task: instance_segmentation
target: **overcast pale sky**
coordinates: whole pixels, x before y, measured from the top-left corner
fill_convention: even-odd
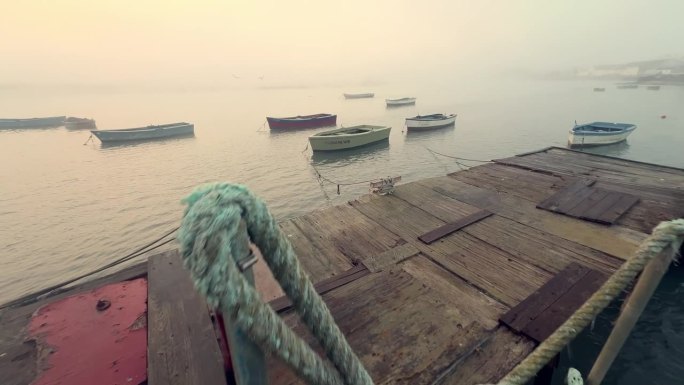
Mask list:
[[[512,69],[552,70],[587,64],[616,63],[682,54],[684,37],[684,0],[583,0],[567,1],[537,0],[423,0],[313,0],[252,1],[248,0],[116,0],[21,0],[0,0],[0,83],[90,83],[105,84],[135,82],[163,83],[168,82],[208,84],[231,81],[233,75],[246,78],[293,79],[398,77],[431,74],[501,71]]]

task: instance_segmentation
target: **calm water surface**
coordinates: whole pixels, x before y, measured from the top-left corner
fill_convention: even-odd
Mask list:
[[[564,146],[572,123],[600,120],[637,123],[638,129],[625,143],[592,151],[631,159],[684,167],[684,88],[664,87],[659,91],[617,89],[611,84],[571,82],[527,82],[506,80],[447,84],[387,85],[357,90],[376,92],[376,99],[344,100],[340,94],[360,88],[239,89],[210,91],[72,90],[0,89],[0,117],[22,117],[68,115],[96,118],[99,129],[115,129],[186,120],[195,124],[196,137],[104,147],[95,139],[86,143],[90,132],[61,129],[0,130],[0,303],[96,268],[156,238],[177,225],[183,210],[179,200],[199,184],[216,181],[244,182],[266,201],[277,217],[286,218],[345,201],[367,192],[367,185],[343,186],[339,196],[334,185],[318,185],[313,166],[329,180],[346,183],[399,174],[405,182],[457,171],[460,167],[453,160],[430,153],[427,149],[464,158],[487,159],[505,157],[551,145]],[[682,272],[673,270],[666,279],[611,375],[610,384],[670,384],[684,378],[684,316]],[[264,125],[266,115],[295,115],[321,112],[338,113],[338,123],[345,126],[363,123],[393,126],[389,143],[339,155],[313,156],[307,145],[307,137],[318,130],[272,133]],[[586,371],[616,309],[600,318],[594,331],[586,334],[563,361]],[[403,128],[404,117],[437,112],[459,114],[454,128],[408,135]],[[417,96],[416,106],[386,109],[384,97]],[[606,86],[606,93],[592,93],[594,86]]]

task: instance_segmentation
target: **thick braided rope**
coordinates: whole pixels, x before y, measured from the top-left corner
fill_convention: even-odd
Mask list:
[[[629,285],[651,260],[670,247],[673,251],[667,256],[670,260],[674,258],[681,246],[684,235],[684,219],[678,219],[658,224],[652,233],[639,247],[633,257],[628,260],[605,282],[598,291],[549,337],[544,341],[527,357],[502,379],[497,385],[524,385],[537,374],[540,369],[554,357],[571,341],[612,301]]]
[[[243,186],[223,183],[199,187],[183,201],[188,205],[178,236],[184,261],[191,271],[198,291],[206,297],[210,305],[217,306],[228,315],[232,321],[263,349],[275,354],[291,366],[309,383],[322,384],[372,385],[372,380],[354,353],[336,324],[328,309],[299,263],[289,242],[280,230],[264,203]],[[324,349],[326,355],[335,366],[337,371],[325,364],[311,348],[291,331],[271,308],[261,301],[258,294],[239,271],[232,257],[232,250],[240,248],[232,245],[241,237],[237,233],[241,219],[245,221],[250,239],[258,246],[275,277],[292,301],[302,320],[309,328]]]

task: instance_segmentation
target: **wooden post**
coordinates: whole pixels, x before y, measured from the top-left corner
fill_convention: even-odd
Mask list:
[[[229,347],[236,385],[265,385],[268,383],[267,376],[267,370],[264,355],[260,348],[249,339],[242,331],[230,324],[229,317],[224,314],[224,319],[226,323],[226,333],[228,337]],[[246,224],[241,220],[238,234],[244,234],[244,238],[240,245],[240,250],[235,250],[234,261],[239,267],[246,266],[242,273],[249,282],[254,286],[254,279],[251,264],[244,265],[250,257],[257,258],[251,253],[250,246],[250,241],[246,229]]]
[[[599,385],[602,381],[618,354],[663,277],[667,271],[680,245],[676,244],[665,249],[647,264],[627,301],[624,305],[613,329],[592,368],[587,378],[588,385]]]

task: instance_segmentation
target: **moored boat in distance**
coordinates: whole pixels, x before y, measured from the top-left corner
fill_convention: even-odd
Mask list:
[[[391,128],[387,126],[357,125],[357,126],[345,127],[328,131],[320,132],[309,137],[310,144],[313,151],[332,151],[349,149],[363,146],[389,139]]]
[[[96,129],[96,123],[94,119],[84,118],[73,117],[69,117],[65,120],[64,124],[67,129]]]
[[[617,87],[619,89],[636,89],[639,87],[638,84],[630,83],[625,83],[621,84],[618,84]]]
[[[612,144],[626,140],[629,135],[636,129],[636,125],[627,123],[594,122],[589,124],[577,125],[570,130],[569,135],[568,143],[571,147],[592,146]]]
[[[267,121],[269,125],[270,129],[290,129],[313,128],[331,126],[335,126],[337,115],[324,113],[319,114],[279,118],[275,117],[267,117]]]
[[[375,94],[373,93],[368,92],[366,93],[345,93],[343,94],[346,99],[350,99],[369,98],[373,98]]]
[[[417,98],[413,97],[403,97],[405,98],[391,99],[385,99],[387,107],[411,105],[415,104]]]
[[[103,143],[133,141],[160,139],[177,136],[189,136],[194,134],[194,125],[190,123],[182,122],[160,125],[152,125],[144,127],[136,128],[112,130],[92,130],[91,133],[99,139]]]
[[[648,90],[660,90],[661,86],[659,85],[650,85],[645,88]]]
[[[597,87],[593,88],[593,91],[596,92],[604,92],[605,90],[605,88],[601,87]]]
[[[444,127],[449,126],[454,124],[457,116],[456,114],[431,114],[429,115],[420,115],[410,118],[406,118],[406,126],[408,130],[424,130],[428,129]]]
[[[63,125],[66,118],[66,116],[54,116],[52,117],[32,118],[10,119],[0,119],[0,128],[31,128],[54,127],[58,127]]]

